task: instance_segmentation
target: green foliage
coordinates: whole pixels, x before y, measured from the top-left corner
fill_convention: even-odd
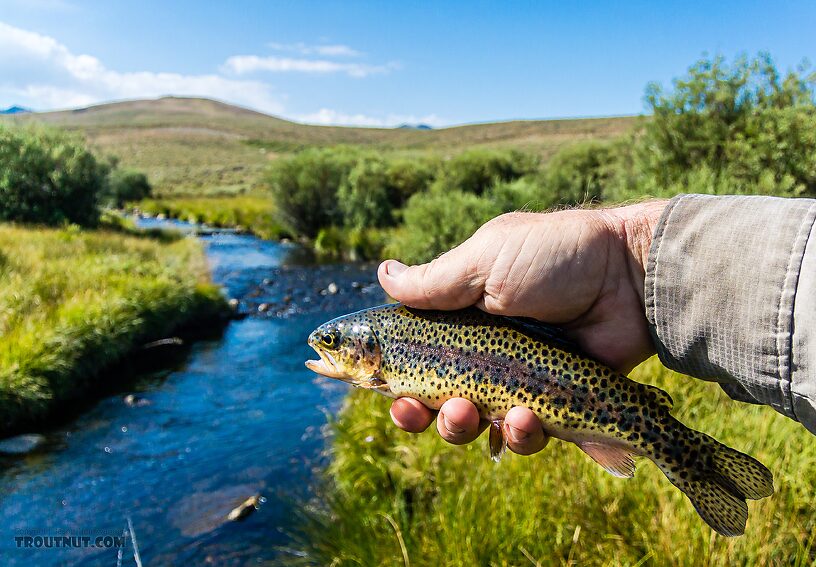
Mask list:
[[[386,175],[390,201],[397,208],[402,207],[412,195],[426,190],[435,179],[440,168],[440,160],[432,156],[422,156],[411,158],[392,158],[388,162]]]
[[[397,232],[389,249],[390,253],[409,263],[427,261],[440,253],[457,245],[466,239],[482,224],[502,211],[492,200],[456,189],[449,189],[441,180],[436,182],[429,191],[412,195],[403,211],[404,227]]]
[[[344,226],[358,229],[368,227],[381,227],[392,223],[392,212],[394,205],[389,199],[388,181],[386,164],[383,159],[373,156],[366,156],[360,158],[350,171],[348,175],[341,183],[337,193],[337,198],[341,211]]]
[[[584,203],[601,201],[604,197],[603,190],[615,173],[618,161],[618,146],[614,144],[590,141],[567,146],[556,154],[547,164],[540,177],[540,182],[549,198],[548,206],[557,205],[576,205]]]
[[[136,203],[134,209],[155,215],[163,214],[168,217],[220,228],[237,228],[249,231],[262,238],[280,238],[289,234],[276,218],[273,205],[267,196],[240,196],[236,197],[160,199],[156,200],[148,199]]]
[[[498,150],[472,149],[459,154],[443,163],[440,174],[444,180],[446,186],[453,190],[473,193],[479,196],[497,181],[510,181],[537,170],[538,162],[534,156],[515,150]]]
[[[338,227],[325,227],[320,230],[314,242],[314,249],[318,256],[324,259],[345,259],[353,261],[378,259],[382,256],[383,250],[390,234],[389,230],[373,228],[354,228],[350,229]]]
[[[97,222],[99,214],[98,199],[105,185],[109,166],[98,161],[79,138],[60,131],[37,127],[16,128],[0,125],[0,220],[57,225],[69,222],[90,227]]]
[[[358,152],[345,146],[331,149],[308,149],[291,157],[281,158],[273,162],[268,172],[267,180],[279,216],[284,225],[294,234],[312,237],[323,227],[340,224],[342,220],[342,214],[337,197],[338,188],[343,184],[357,160]]]
[[[225,310],[224,300],[217,287],[208,283],[206,262],[200,245],[193,239],[176,239],[170,242],[124,235],[115,232],[18,228],[0,225],[0,250],[5,261],[0,271],[0,394],[0,434],[26,424],[39,423],[61,407],[92,392],[99,384],[100,372],[145,342],[166,336],[181,325],[209,319]]]
[[[102,195],[102,202],[109,206],[120,208],[129,202],[137,201],[148,198],[151,194],[152,188],[145,174],[131,169],[117,169],[112,170],[108,177],[108,180]]]
[[[701,60],[690,68],[687,76],[675,81],[673,90],[666,92],[657,84],[647,87],[646,102],[654,117],[646,125],[643,137],[637,149],[639,174],[664,186],[682,179],[691,169],[702,168],[751,184],[773,185],[776,195],[816,195],[816,106],[813,101],[816,75],[802,76],[804,69],[782,76],[769,56],[761,55],[753,59],[741,58],[729,65],[722,57]]]
[[[677,402],[675,413],[681,421],[759,459],[773,470],[777,492],[770,498],[751,503],[746,535],[739,538],[719,537],[704,524],[688,501],[651,463],[641,458],[635,478],[624,480],[610,476],[573,445],[555,440],[542,452],[529,458],[508,453],[498,465],[488,458],[486,434],[470,445],[457,447],[442,442],[433,427],[421,435],[404,433],[394,426],[388,414],[389,401],[364,390],[352,391],[338,419],[332,424],[331,455],[324,483],[293,527],[295,540],[284,559],[287,565],[560,565],[811,565],[816,544],[816,496],[811,475],[803,474],[816,459],[816,445],[802,426],[774,412],[771,408],[737,404],[726,397],[717,386],[669,372],[654,359],[637,368],[632,378],[666,388]]]

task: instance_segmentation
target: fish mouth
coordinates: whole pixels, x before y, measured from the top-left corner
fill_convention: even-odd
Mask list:
[[[339,380],[352,384],[357,384],[346,373],[340,370],[339,366],[331,353],[327,352],[312,345],[312,347],[320,357],[318,360],[307,360],[305,363],[306,367],[320,375]]]

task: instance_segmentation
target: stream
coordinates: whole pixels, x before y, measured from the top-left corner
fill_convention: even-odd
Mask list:
[[[194,342],[172,367],[139,376],[131,390],[103,399],[71,421],[44,433],[45,441],[34,451],[25,455],[0,455],[0,565],[117,565],[117,548],[18,548],[15,538],[26,534],[55,535],[121,536],[131,519],[143,565],[251,565],[276,557],[275,547],[286,544],[286,532],[298,499],[305,496],[314,473],[325,463],[323,430],[328,414],[338,411],[348,387],[313,375],[302,364],[312,353],[305,341],[309,331],[330,318],[385,301],[373,265],[317,264],[297,245],[267,241],[228,231],[218,231],[199,237],[205,246],[214,279],[248,316],[230,323],[219,339]],[[225,522],[228,512],[256,493],[264,498],[258,510],[242,522]],[[141,219],[142,227],[192,228],[182,222]],[[123,550],[122,566],[135,564],[130,539]]]

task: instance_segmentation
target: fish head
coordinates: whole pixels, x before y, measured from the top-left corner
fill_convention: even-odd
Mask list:
[[[321,375],[344,381],[356,386],[382,389],[388,386],[378,378],[382,357],[381,348],[376,333],[366,321],[353,318],[339,318],[324,324],[311,333],[307,342],[319,356],[319,360],[310,360],[305,363],[308,368]]]

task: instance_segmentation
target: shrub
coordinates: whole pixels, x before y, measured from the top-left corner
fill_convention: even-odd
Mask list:
[[[615,173],[617,156],[616,147],[610,143],[594,142],[582,142],[562,148],[546,165],[540,177],[540,181],[550,202],[545,205],[566,204],[573,205],[587,202],[600,201],[603,197],[603,189]]]
[[[534,211],[541,211],[550,208],[554,203],[552,196],[548,194],[537,176],[525,176],[514,181],[504,182],[499,182],[488,190],[487,197],[494,202],[498,210],[505,212],[521,210]]]
[[[341,147],[330,149],[310,149],[288,158],[280,158],[271,165],[266,178],[281,222],[294,234],[310,237],[314,237],[322,227],[338,224],[343,220],[337,197],[338,190],[356,163],[359,152]]]
[[[388,162],[386,174],[389,193],[389,200],[394,207],[401,208],[411,196],[427,189],[434,180],[440,167],[439,159],[425,157],[417,157],[411,159],[403,158],[393,159]]]
[[[98,161],[79,138],[59,131],[38,127],[17,128],[0,125],[0,220],[57,225],[68,222],[86,226],[95,224],[99,216],[98,201],[106,181],[109,166]]]
[[[119,208],[123,207],[127,203],[147,198],[151,195],[152,188],[145,174],[134,170],[124,169],[113,169],[110,174],[103,194],[102,201],[106,205]]]
[[[445,184],[451,189],[480,195],[497,181],[510,181],[537,170],[538,160],[533,156],[514,150],[496,150],[476,149],[466,151],[450,159],[441,166],[441,177],[445,180]]]
[[[502,212],[493,200],[454,189],[452,190],[438,182],[427,192],[416,194],[410,198],[403,212],[404,226],[396,235],[389,251],[404,261],[412,263],[428,261],[437,255],[459,244],[471,235],[483,223]]]
[[[337,193],[338,204],[342,213],[342,218],[344,226],[356,228],[373,227],[381,227],[392,223],[392,212],[393,206],[389,198],[386,164],[382,159],[374,156],[367,156],[359,159],[341,184]]]
[[[702,167],[751,184],[772,182],[777,187],[787,187],[784,194],[816,194],[816,105],[813,100],[816,75],[802,76],[804,69],[781,76],[769,55],[761,55],[750,60],[744,57],[729,65],[722,57],[700,61],[690,68],[687,76],[675,81],[673,90],[666,92],[659,85],[650,84],[646,93],[647,105],[654,117],[647,123],[638,153],[640,175],[654,177],[658,183],[665,186],[684,178],[690,170]]]

